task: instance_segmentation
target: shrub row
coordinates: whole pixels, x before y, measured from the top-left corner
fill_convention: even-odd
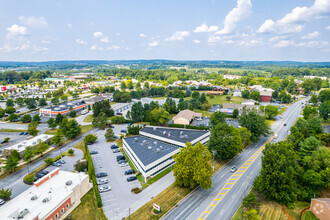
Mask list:
[[[102,207],[102,202],[100,194],[98,190],[97,182],[96,179],[95,170],[91,156],[86,142],[85,141],[86,158],[86,159],[88,166],[88,172],[89,176],[92,181],[94,190],[97,203],[98,208],[99,207]]]
[[[131,188],[131,192],[135,194],[137,194],[141,192],[143,190],[137,187],[136,187],[132,189]]]

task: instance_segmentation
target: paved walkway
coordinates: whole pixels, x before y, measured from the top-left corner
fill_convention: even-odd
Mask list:
[[[88,125],[93,123],[90,122],[84,122],[84,120],[88,115],[92,115],[93,113],[93,111],[90,111],[90,112],[84,115],[81,115],[75,118],[77,122],[81,125]]]

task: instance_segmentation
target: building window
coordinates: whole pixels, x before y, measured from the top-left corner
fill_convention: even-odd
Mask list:
[[[66,206],[67,209],[69,209],[69,202]]]
[[[55,215],[55,219],[58,219],[59,218],[59,214],[57,212]]]
[[[64,212],[64,208],[61,209],[61,214],[65,213]]]

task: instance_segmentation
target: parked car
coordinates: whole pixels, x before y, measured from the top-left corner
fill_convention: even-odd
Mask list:
[[[87,142],[87,145],[93,145],[95,143],[91,142]]]
[[[109,180],[107,179],[99,179],[101,180],[97,180],[97,185],[100,185],[104,184],[109,183]]]
[[[116,148],[118,149],[113,149],[113,153],[117,153],[120,152],[120,149]]]
[[[287,126],[286,122],[284,125],[285,126]]]
[[[59,160],[58,162],[61,164],[65,164],[65,160]]]
[[[127,133],[127,130],[126,129],[122,129],[121,132],[123,133]]]
[[[117,162],[121,160],[125,160],[125,156],[123,155],[119,155],[116,157],[117,161]]]
[[[230,172],[234,173],[235,171],[236,173],[237,168],[234,166],[232,167]]]
[[[112,144],[110,148],[113,149],[118,149],[119,148],[118,145],[114,144],[113,145]]]
[[[274,136],[274,139],[277,139],[278,137],[278,135],[276,133]]]
[[[98,154],[98,151],[90,151],[91,156],[93,154]]]
[[[128,126],[130,126],[134,124],[130,122],[129,124],[128,122]]]
[[[110,191],[111,189],[111,187],[109,186],[101,186],[103,187],[99,187],[99,191],[100,193]]]
[[[20,132],[19,135],[24,135],[24,132]]]
[[[97,173],[96,176],[97,178],[106,177],[107,175],[107,173],[103,172],[99,172],[101,173]]]
[[[43,170],[38,173],[40,173],[45,175],[49,173],[49,171]]]
[[[121,163],[119,165],[120,167],[124,167],[130,165],[126,162]]]
[[[24,135],[28,135],[28,132],[24,132]]]
[[[128,175],[135,174],[135,170],[131,169],[130,170],[126,170],[125,173],[125,175]]]
[[[41,178],[46,175],[41,173],[37,173],[36,172],[35,177],[40,178]]]
[[[127,182],[130,182],[136,180],[138,178],[136,176],[132,176],[127,178]]]
[[[1,199],[0,200],[0,205],[1,205],[5,204],[5,200]]]
[[[128,162],[124,159],[117,161],[119,163],[117,164],[126,163]]]
[[[52,165],[57,167],[61,167],[62,166],[61,163],[57,162],[53,162]]]
[[[119,115],[120,116],[124,114],[120,113],[116,113],[116,115]]]

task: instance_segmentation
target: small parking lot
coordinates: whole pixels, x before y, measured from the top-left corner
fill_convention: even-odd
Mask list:
[[[233,127],[238,128],[239,127],[239,123],[237,119],[226,118],[226,122],[228,125],[232,125]]]
[[[121,219],[120,215],[124,213],[128,212],[128,204],[134,203],[134,198],[138,196],[132,193],[130,189],[137,187],[141,188],[141,184],[137,179],[131,182],[127,182],[127,177],[135,175],[124,175],[124,171],[131,169],[130,166],[120,167],[116,159],[116,155],[123,155],[120,153],[113,153],[111,148],[109,147],[116,142],[107,143],[104,136],[105,130],[102,130],[96,133],[98,138],[95,144],[88,146],[90,151],[98,151],[98,154],[91,155],[92,157],[96,173],[101,172],[105,172],[109,175],[98,179],[108,179],[110,183],[99,186],[109,186],[113,189],[111,191],[100,193],[101,195],[103,206],[104,211],[107,217],[111,219]],[[114,130],[115,134],[120,134],[120,129],[125,129],[125,125],[115,125]]]
[[[4,148],[8,147],[25,140],[26,138],[30,136],[31,135],[19,135],[20,132],[0,132],[0,141],[2,141],[9,136],[10,140],[8,143],[3,143],[5,144],[0,145],[0,153]]]
[[[191,125],[196,126],[201,126],[208,127],[210,123],[210,119],[208,118],[203,117],[201,120],[193,120],[193,123],[192,121]]]

